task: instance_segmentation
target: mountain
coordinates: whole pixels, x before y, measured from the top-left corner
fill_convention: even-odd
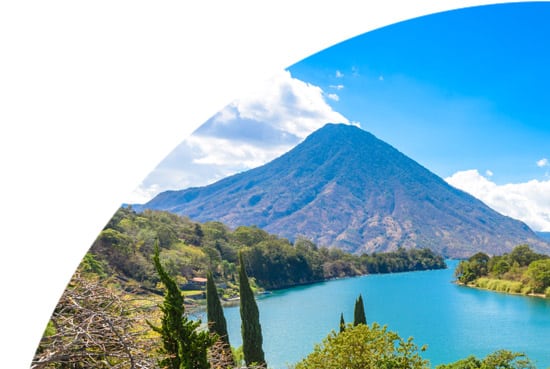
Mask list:
[[[442,179],[375,136],[357,127],[343,124],[328,124],[307,137],[303,142],[282,156],[260,167],[228,177],[208,186],[163,192],[144,205],[133,207],[138,210],[147,208],[170,211],[199,221],[218,220],[230,226],[255,225],[267,231],[292,240],[299,236],[303,236],[322,246],[335,246],[350,252],[367,253],[394,250],[398,247],[426,247],[450,257],[465,257],[481,250],[492,255],[510,251],[515,245],[527,243],[538,252],[550,253],[550,244],[539,238],[526,224],[500,214],[470,195],[449,185]]]
[[[549,242],[550,242],[550,232],[536,232],[537,235],[541,238]]]

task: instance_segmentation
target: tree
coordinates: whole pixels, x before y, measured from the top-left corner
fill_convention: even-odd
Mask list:
[[[234,363],[232,356],[228,333],[227,330],[227,325],[222,306],[218,295],[217,290],[212,273],[209,271],[207,275],[206,296],[207,300],[207,318],[209,330],[211,333],[218,336],[220,343],[220,350],[221,361],[231,367]]]
[[[455,271],[455,275],[459,281],[465,284],[471,282],[480,277],[488,275],[488,264],[490,257],[486,254],[482,252],[478,252],[472,256],[466,261],[466,260],[461,261],[457,267]]]
[[[201,321],[191,321],[185,316],[184,299],[175,281],[166,272],[160,262],[159,255],[158,243],[155,247],[153,259],[154,264],[160,279],[165,287],[165,295],[163,303],[160,308],[163,314],[160,328],[150,323],[150,326],[161,335],[163,343],[163,348],[160,352],[166,356],[159,361],[160,367],[172,369],[210,369],[207,358],[208,348],[214,344],[215,340],[207,331],[198,331]]]
[[[500,350],[486,356],[484,359],[479,359],[474,356],[470,356],[453,363],[438,365],[435,369],[536,369],[534,365],[526,355],[522,353],[516,353],[505,350]]]
[[[542,259],[531,262],[527,269],[526,274],[529,280],[529,283],[535,293],[542,293],[550,284],[550,259]]]
[[[266,366],[264,353],[262,347],[263,340],[259,318],[259,311],[247,275],[243,255],[239,251],[239,279],[240,301],[241,331],[243,343],[243,350],[245,362],[247,366],[253,365]]]
[[[547,258],[547,256],[535,253],[536,252],[532,251],[528,245],[520,245],[516,246],[508,256],[512,263],[517,262],[521,266],[526,266],[533,262],[533,261],[538,260],[543,258]]]
[[[343,332],[337,333],[333,331],[323,340],[322,344],[316,345],[313,352],[296,365],[295,369],[331,369],[336,368],[359,369],[429,369],[428,362],[420,357],[418,348],[410,338],[406,341],[400,338],[398,334],[388,331],[386,327],[381,327],[375,322],[372,326],[361,324],[356,326],[348,325]]]
[[[127,300],[125,295],[116,292],[107,285],[107,281],[82,275],[79,270],[72,278],[60,299],[52,315],[45,333],[40,342],[31,365],[31,369],[60,368],[136,369],[153,367],[155,360],[150,354],[153,350],[154,341],[146,337],[147,326],[142,324],[145,312]]]
[[[339,327],[339,331],[342,332],[345,330],[345,322],[344,320],[343,313],[341,313]]]
[[[501,256],[496,256],[491,259],[489,263],[490,265],[490,271],[496,275],[498,278],[509,271],[511,267],[507,260]]]
[[[354,326],[356,326],[360,324],[367,324],[363,301],[361,294],[360,294],[355,303],[354,312]]]

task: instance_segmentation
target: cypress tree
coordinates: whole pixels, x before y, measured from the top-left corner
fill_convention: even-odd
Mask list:
[[[343,313],[341,313],[340,320],[339,329],[340,327],[340,332],[346,331],[345,330],[345,323],[343,315]]]
[[[157,327],[148,322],[152,329],[159,333],[162,337],[163,345],[162,354],[165,354],[165,358],[161,359],[159,363],[162,368],[177,369],[210,369],[207,359],[207,350],[215,342],[208,332],[204,331],[200,332],[197,330],[200,325],[200,321],[191,321],[185,316],[184,299],[175,281],[169,276],[160,263],[159,255],[158,242],[155,246],[155,252],[153,258],[154,265],[161,281],[165,287],[165,297],[163,303],[160,307],[163,314],[161,321],[161,326]]]
[[[223,310],[214,281],[211,271],[207,273],[206,297],[207,301],[207,318],[209,330],[212,334],[216,334],[223,343],[224,345],[226,361],[223,361],[232,367],[234,363],[227,329],[227,325]]]
[[[254,364],[260,366],[267,367],[262,346],[263,341],[259,316],[259,311],[246,273],[243,255],[239,251],[239,261],[240,265],[239,270],[240,309],[241,321],[241,330],[243,345],[243,349],[244,359],[247,366]]]
[[[360,294],[355,303],[354,312],[354,326],[356,326],[359,324],[367,324],[366,319],[363,301],[361,294]]]

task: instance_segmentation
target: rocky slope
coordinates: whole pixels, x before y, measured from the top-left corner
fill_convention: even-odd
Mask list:
[[[137,210],[146,208],[166,210],[200,221],[219,220],[231,226],[254,225],[292,240],[298,236],[304,236],[321,245],[334,246],[353,252],[374,252],[394,250],[398,247],[427,247],[450,257],[465,257],[481,250],[492,255],[510,251],[516,245],[526,243],[539,252],[550,253],[550,244],[540,238],[524,223],[499,214],[472,196],[449,185],[445,181],[383,141],[357,127],[338,124],[327,124],[287,153],[265,165],[224,179],[205,187],[163,192],[144,205],[134,206]]]

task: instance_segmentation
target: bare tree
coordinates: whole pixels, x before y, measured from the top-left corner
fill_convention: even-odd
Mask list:
[[[211,369],[222,369],[233,368],[235,367],[233,357],[231,354],[231,349],[225,341],[219,338],[208,350],[208,359]]]
[[[150,353],[155,352],[154,341],[147,333],[148,328],[144,323],[144,309],[132,303],[97,279],[85,277],[76,272],[61,298],[52,315],[49,326],[41,340],[32,362],[31,369],[53,368],[68,369],[95,368],[104,369],[127,369],[158,368],[157,361]]]
[[[224,340],[219,339],[209,348],[208,355],[208,359],[211,369],[266,369],[266,365],[251,365],[245,366],[244,361],[236,364],[232,355],[230,354],[231,350],[227,344]]]

